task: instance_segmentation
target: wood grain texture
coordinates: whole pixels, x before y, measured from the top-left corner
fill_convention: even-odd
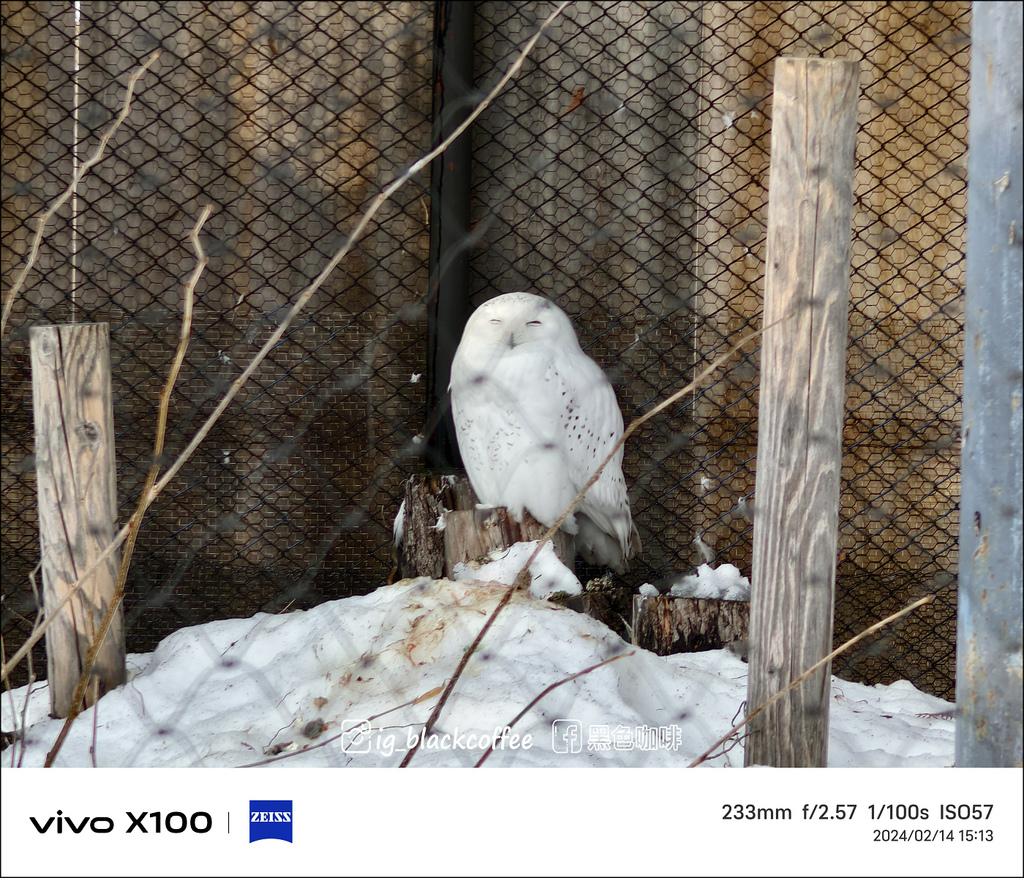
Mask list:
[[[771,159],[764,324],[770,327],[763,338],[754,531],[748,709],[754,710],[830,651],[832,634],[850,275],[851,234],[859,68],[857,62],[817,59],[779,58],[776,64]],[[829,667],[777,702],[755,721],[746,745],[746,763],[779,766],[824,766],[827,760]]]
[[[466,478],[441,475],[414,475],[406,481],[403,495],[404,517],[402,539],[397,547],[398,575],[401,579],[422,576],[439,579],[445,575],[445,552],[444,519],[450,509],[471,508],[475,501]]]
[[[744,601],[729,601],[693,598],[677,598],[665,595],[647,597],[633,595],[633,644],[660,655],[694,652],[725,648],[731,645],[738,652],[744,652],[749,628],[749,603]]]
[[[398,575],[403,578],[422,576],[437,578],[450,575],[456,564],[478,560],[492,550],[506,548],[518,542],[540,539],[548,530],[526,513],[523,523],[517,522],[505,508],[478,510],[476,496],[466,476],[417,475],[409,478],[405,484],[403,537],[398,549]],[[574,539],[560,530],[552,540],[556,554],[570,570],[574,565]]]
[[[461,510],[447,512],[445,520],[445,575],[450,577],[456,564],[473,562],[483,558],[493,551],[507,548],[518,542],[527,542],[541,539],[548,529],[524,512],[524,522],[518,523],[506,507],[498,507],[490,510]],[[574,541],[572,536],[559,529],[551,540],[557,557],[570,571],[574,569]]]
[[[111,541],[116,529],[117,504],[108,325],[35,326],[31,331],[31,347],[37,474],[44,606],[48,616],[54,614],[75,581],[93,566],[96,559]],[[48,675],[52,715],[67,717],[88,649],[113,596],[119,569],[119,553],[115,552],[90,575],[46,632]],[[125,681],[125,648],[120,608],[96,661],[92,677],[99,686],[89,686],[85,704]]]

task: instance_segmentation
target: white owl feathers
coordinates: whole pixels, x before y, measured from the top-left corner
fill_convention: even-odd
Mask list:
[[[450,384],[452,408],[460,452],[471,483],[482,505],[507,507],[519,521],[525,509],[544,526],[552,526],[622,436],[623,420],[613,389],[600,367],[581,350],[569,318],[553,302],[536,295],[518,292],[501,295],[482,304],[469,319],[453,361]],[[575,536],[576,551],[587,562],[624,573],[630,558],[642,548],[629,508],[619,449],[562,527]]]

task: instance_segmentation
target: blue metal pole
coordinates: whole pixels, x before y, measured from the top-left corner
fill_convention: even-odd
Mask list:
[[[961,512],[958,597],[956,766],[1022,766],[1022,432],[1022,305],[1024,220],[1022,216],[1022,6],[1015,3],[973,2],[970,94],[966,295],[964,351]]]

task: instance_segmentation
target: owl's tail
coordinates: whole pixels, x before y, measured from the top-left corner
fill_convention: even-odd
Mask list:
[[[619,574],[626,573],[629,560],[642,550],[642,543],[635,526],[629,521],[628,539],[624,540],[619,536],[610,534],[599,526],[585,513],[576,511],[578,530],[576,537],[576,551],[586,563],[596,566],[607,567]]]

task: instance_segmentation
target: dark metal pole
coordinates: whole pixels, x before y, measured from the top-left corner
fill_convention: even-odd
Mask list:
[[[972,48],[970,88],[966,286],[957,651],[957,720],[955,762],[959,767],[1022,766],[1022,410],[1022,305],[1024,218],[1022,214],[1022,106],[1021,5],[1013,3],[975,2],[972,6]]]
[[[471,132],[467,131],[434,161],[432,168],[430,208],[430,274],[428,299],[427,402],[427,463],[431,468],[449,469],[460,465],[448,394],[451,364],[470,310],[469,240],[472,148]],[[473,43],[474,2],[439,0],[435,6],[433,145],[440,143],[464,120],[471,110],[473,86]]]

